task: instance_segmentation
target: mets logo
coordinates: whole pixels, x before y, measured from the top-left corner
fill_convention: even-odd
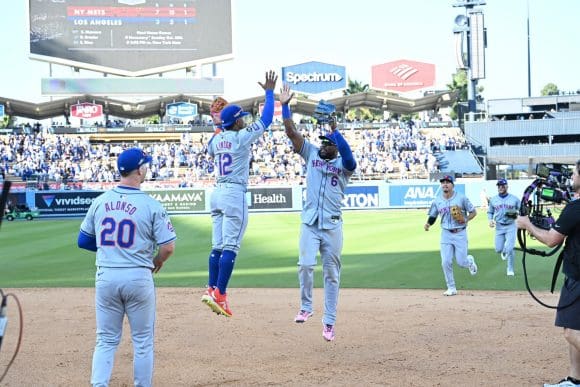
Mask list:
[[[419,71],[419,70],[407,64],[403,63],[391,69],[390,72],[394,75],[403,80],[406,80]]]

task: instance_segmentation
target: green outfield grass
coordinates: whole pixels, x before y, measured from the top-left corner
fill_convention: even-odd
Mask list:
[[[444,289],[445,285],[440,264],[439,245],[440,227],[438,221],[428,233],[422,229],[426,218],[426,210],[385,210],[381,211],[345,211],[342,288],[393,288]],[[33,287],[89,287],[94,285],[94,254],[75,247],[81,219],[42,220],[4,222],[0,231],[0,288]],[[298,286],[296,270],[299,227],[299,213],[276,213],[264,214],[252,213],[244,240],[229,287],[288,288]],[[210,248],[211,228],[209,215],[172,216],[178,237],[175,254],[156,277],[157,286],[203,287],[207,279],[207,258]],[[485,213],[480,210],[478,216],[469,224],[470,253],[475,256],[479,269],[477,276],[472,277],[467,270],[455,266],[457,289],[525,290],[520,252],[516,259],[516,276],[508,278],[505,273],[505,263],[493,249],[494,232],[488,227]],[[555,258],[528,256],[527,263],[530,286],[535,290],[545,290],[549,288]],[[316,286],[320,287],[322,283],[319,264],[316,276]]]

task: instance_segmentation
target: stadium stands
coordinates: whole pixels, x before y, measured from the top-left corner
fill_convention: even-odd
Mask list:
[[[115,164],[117,155],[127,146],[142,146],[153,158],[149,179],[159,186],[188,187],[213,184],[213,164],[205,149],[212,133],[205,132],[157,133],[130,133],[118,134],[104,133],[52,134],[48,127],[19,134],[0,135],[0,169],[7,178],[23,182],[37,189],[57,188],[104,187],[118,180]],[[343,133],[350,143],[359,164],[354,180],[372,180],[423,179],[440,170],[435,153],[453,153],[467,145],[458,128],[423,128],[420,122],[398,122],[343,124]],[[281,125],[277,122],[252,149],[251,184],[281,183],[298,185],[305,175],[301,159],[293,153]],[[305,137],[314,142],[323,131],[319,126],[308,124],[299,124],[299,128]],[[470,173],[474,172],[455,169],[455,173]]]

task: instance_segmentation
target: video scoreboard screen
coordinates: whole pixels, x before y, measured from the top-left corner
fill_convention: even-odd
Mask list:
[[[142,76],[182,68],[201,62],[205,63],[232,58],[231,0],[182,0],[178,1],[162,0],[29,0],[30,35],[30,53],[32,58],[121,75]]]

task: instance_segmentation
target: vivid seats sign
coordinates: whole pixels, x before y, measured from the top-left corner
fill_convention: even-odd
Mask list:
[[[435,77],[435,65],[427,63],[405,60],[398,60],[393,62],[372,66],[372,75],[371,84],[374,89],[386,90],[400,92],[408,92],[429,87],[434,85]]]
[[[73,117],[86,119],[99,117],[103,115],[102,105],[90,103],[82,103],[76,104],[71,106],[70,111],[70,115]]]
[[[346,88],[346,71],[344,66],[340,66],[314,61],[282,68],[282,78],[283,82],[288,83],[293,91],[312,94],[322,93]]]

